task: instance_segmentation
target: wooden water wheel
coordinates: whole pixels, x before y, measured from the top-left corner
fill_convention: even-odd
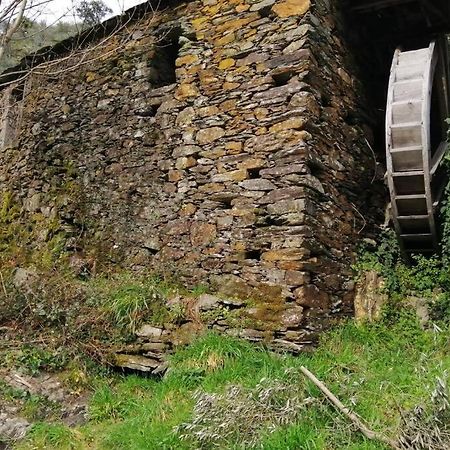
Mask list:
[[[415,50],[403,51],[399,48],[395,52],[391,69],[388,92],[386,116],[386,138],[387,178],[391,200],[391,212],[392,220],[404,253],[428,253],[436,251],[438,246],[437,220],[436,213],[446,180],[445,172],[441,163],[447,147],[445,121],[449,116],[448,91],[448,56],[446,45],[438,45],[434,40],[428,47]]]

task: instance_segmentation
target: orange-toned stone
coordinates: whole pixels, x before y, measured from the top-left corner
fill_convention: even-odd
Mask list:
[[[240,163],[239,166],[240,168],[245,169],[260,168],[265,166],[266,162],[264,159],[260,158],[248,158]]]
[[[241,85],[239,83],[225,82],[222,87],[223,87],[224,90],[232,90],[237,88]]]
[[[243,180],[248,178],[248,174],[247,170],[241,169],[237,169],[239,170],[230,171],[218,174],[213,176],[212,178],[214,182],[236,181],[243,181]]]
[[[191,20],[191,23],[195,30],[198,31],[203,29],[206,28],[206,23],[208,20],[208,18],[206,17],[202,17]]]
[[[298,129],[302,129],[306,122],[306,119],[302,117],[294,117],[281,122],[276,124],[271,127],[270,130],[272,132],[280,132],[285,130]]]
[[[227,153],[238,153],[242,151],[243,146],[242,142],[236,141],[231,141],[231,142],[226,143],[225,148],[230,151]]]
[[[226,70],[232,67],[236,64],[235,60],[232,58],[228,58],[223,60],[219,63],[219,69],[222,70]]]
[[[208,106],[200,108],[197,111],[199,116],[204,117],[210,117],[218,114],[219,113],[219,109],[217,106],[211,105],[213,106]]]
[[[182,172],[179,170],[169,170],[168,176],[168,180],[171,182],[176,182],[180,181],[183,177]]]
[[[197,209],[194,204],[190,203],[183,205],[180,211],[180,215],[184,217],[192,215],[196,212]]]
[[[235,33],[233,32],[231,32],[220,38],[215,41],[214,44],[216,46],[222,46],[226,45],[235,41],[236,37]]]
[[[176,66],[179,67],[185,65],[197,63],[199,60],[199,59],[198,55],[193,54],[191,55],[187,55],[180,57],[176,60]]]
[[[189,97],[194,97],[199,95],[199,92],[197,88],[194,84],[180,84],[180,85],[175,94],[175,98],[179,100]]]
[[[221,157],[225,155],[225,151],[221,148],[217,148],[215,149],[214,149],[202,152],[200,154],[202,157],[210,159],[216,159]]]
[[[177,169],[186,169],[195,166],[197,163],[196,159],[190,156],[188,157],[182,157],[177,159],[175,164]]]
[[[198,190],[201,192],[213,193],[217,192],[221,192],[225,190],[225,186],[223,184],[217,183],[208,183],[199,187]]]
[[[271,8],[278,16],[283,18],[293,16],[299,16],[305,14],[309,10],[311,5],[310,0],[286,0],[282,2],[278,2]]]
[[[250,7],[250,5],[245,4],[241,4],[237,6],[236,5],[235,11],[239,13],[239,12],[243,12],[248,10]]]
[[[312,307],[316,308],[325,309],[329,306],[329,297],[327,293],[318,289],[315,285],[309,284],[308,285],[302,286],[295,290],[294,294],[296,298],[296,303],[302,306]]]
[[[272,250],[267,251],[262,254],[261,259],[265,261],[296,261],[301,260],[305,257],[305,253],[302,249],[292,248],[286,248],[282,249]]]
[[[216,226],[213,224],[197,222],[194,222],[191,227],[190,234],[191,244],[195,247],[209,244],[216,238],[217,234]]]
[[[227,112],[236,108],[237,101],[234,99],[229,99],[231,100],[227,100],[222,103],[221,108],[222,111]]]
[[[267,117],[269,113],[268,109],[264,108],[256,108],[254,112],[255,116],[255,118],[259,120],[263,119]]]
[[[218,26],[215,31],[218,33],[222,33],[228,30],[236,31],[241,29],[247,25],[255,20],[259,20],[260,18],[259,14],[253,13],[246,16],[248,17],[230,20]]]
[[[201,83],[204,84],[210,84],[218,81],[218,79],[215,75],[215,73],[211,70],[203,70],[198,73],[200,80]]]
[[[203,129],[199,131],[198,132],[196,136],[196,141],[200,144],[202,145],[211,143],[219,139],[225,135],[225,130],[219,127],[213,127],[209,128]]]

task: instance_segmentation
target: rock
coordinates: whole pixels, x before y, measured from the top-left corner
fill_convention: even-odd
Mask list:
[[[279,352],[286,352],[296,354],[303,352],[305,348],[305,344],[298,344],[291,341],[280,339],[275,339],[270,343],[270,347],[275,350]]]
[[[221,302],[220,298],[216,296],[208,294],[203,294],[198,297],[197,305],[200,311],[204,311],[213,309],[219,306]]]
[[[322,309],[329,309],[329,297],[327,293],[318,289],[314,284],[307,284],[309,285],[302,286],[298,288],[293,292],[296,297],[296,303],[304,307]]]
[[[35,193],[30,197],[26,198],[24,202],[24,208],[29,212],[35,212],[39,210],[41,205],[41,194],[39,193]]]
[[[0,411],[0,446],[2,443],[2,438],[13,441],[17,441],[25,437],[26,434],[31,427],[31,423],[25,419],[18,417],[12,417],[5,413]]]
[[[276,124],[271,127],[270,131],[275,133],[280,132],[285,130],[296,129],[302,129],[306,123],[306,119],[302,117],[294,117],[296,118],[291,118],[284,121]]]
[[[259,11],[268,7],[271,7],[277,1],[275,0],[264,0],[254,4],[250,7],[250,11],[252,12]]]
[[[197,141],[199,145],[209,144],[214,142],[216,141],[225,135],[225,130],[219,127],[212,127],[210,128],[199,130],[196,136],[196,141]]]
[[[152,372],[156,369],[161,365],[161,361],[154,359],[138,355],[116,354],[113,358],[113,364],[118,367],[123,368],[145,372]]]
[[[17,268],[14,273],[12,282],[13,282],[14,287],[18,289],[28,291],[26,292],[32,291],[33,287],[37,282],[39,277],[36,271],[29,269],[21,268]]]
[[[354,300],[355,320],[360,323],[366,321],[370,322],[378,320],[380,318],[383,306],[385,305],[388,299],[388,295],[384,291],[385,282],[375,271],[369,271],[363,275],[363,276],[356,284]]]
[[[303,15],[308,11],[311,5],[309,0],[286,0],[281,2],[277,2],[272,9],[278,16],[283,18],[291,16]]]
[[[219,69],[222,70],[226,70],[232,67],[236,64],[236,61],[232,58],[228,58],[221,61],[220,61],[219,65]]]
[[[291,248],[286,248],[284,249],[274,250],[270,250],[265,252],[261,255],[261,259],[265,261],[294,261],[303,259],[305,255],[305,251],[303,249]]]
[[[144,338],[155,340],[159,340],[161,338],[163,331],[161,328],[150,325],[148,324],[144,324],[140,329],[136,331],[136,335],[139,337]]]
[[[414,309],[419,320],[420,324],[423,328],[428,324],[430,319],[429,310],[428,303],[429,305],[429,300],[425,298],[417,297],[412,296],[405,299],[405,303]]]
[[[303,320],[303,308],[300,306],[293,306],[289,307],[281,314],[280,321],[282,325],[288,328],[299,328]]]
[[[234,181],[241,181],[245,180],[248,176],[248,171],[244,169],[239,169],[237,170],[231,171],[214,175],[212,177],[212,182],[219,183],[219,182]]]
[[[296,200],[282,200],[273,204],[268,205],[267,209],[269,214],[279,215],[291,213],[296,212],[301,212],[305,210],[306,202],[304,199],[298,199]]]
[[[310,280],[310,274],[307,272],[295,271],[291,270],[287,270],[285,276],[286,283],[289,285],[296,286],[305,285],[303,284],[308,284]]]
[[[190,236],[191,242],[194,247],[204,246],[209,244],[214,241],[217,235],[217,230],[215,224],[203,223],[198,222],[194,222],[191,226],[190,232]]]
[[[269,191],[275,189],[276,187],[271,181],[264,179],[257,178],[255,179],[251,179],[242,181],[239,185],[243,188],[247,190],[264,191]]]

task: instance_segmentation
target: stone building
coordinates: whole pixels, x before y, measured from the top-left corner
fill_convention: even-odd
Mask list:
[[[297,348],[314,340],[321,328],[340,315],[351,313],[353,297],[352,266],[356,244],[383,222],[385,194],[372,127],[376,123],[358,74],[351,45],[344,39],[341,14],[330,0],[174,0],[162,2],[147,2],[55,46],[39,51],[2,75],[3,90],[0,165],[0,191],[4,200],[19,206],[15,220],[23,222],[25,231],[17,245],[22,251],[13,264],[31,264],[41,248],[52,246],[50,254],[72,254],[95,263],[97,272],[120,267],[168,274],[188,285],[205,284],[225,298],[251,299],[243,314],[272,325],[263,331],[288,348]]]

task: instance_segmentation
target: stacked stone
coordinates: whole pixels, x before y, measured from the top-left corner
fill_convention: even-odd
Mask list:
[[[327,1],[293,0],[199,0],[186,2],[144,18],[92,50],[86,64],[86,50],[47,69],[47,74],[32,74],[30,92],[24,101],[24,116],[18,146],[0,153],[0,181],[4,190],[13,190],[29,213],[59,220],[67,235],[67,249],[97,259],[101,268],[117,264],[169,273],[189,284],[209,284],[223,296],[254,300],[249,316],[271,323],[270,329],[257,330],[267,339],[295,345],[310,343],[333,316],[349,310],[352,291],[350,265],[355,243],[369,230],[374,214],[366,218],[367,202],[374,164],[361,126],[350,122],[349,117],[358,115],[358,96],[344,44],[339,39],[332,10]],[[163,47],[177,48],[176,83],[172,82],[170,55]],[[77,63],[75,71],[62,70]],[[227,324],[214,323],[225,332]]]

